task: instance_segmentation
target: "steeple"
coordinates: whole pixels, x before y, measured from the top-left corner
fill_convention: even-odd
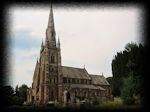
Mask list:
[[[53,27],[54,29],[54,24],[53,13],[52,4],[51,4],[49,17],[48,23],[48,27],[51,27],[49,28]]]
[[[48,25],[46,31],[46,38],[45,42],[47,45],[48,43],[50,47],[55,47],[56,45],[56,43],[55,34],[56,36],[55,31],[54,22],[53,13],[52,4],[51,4],[49,17],[48,21]]]

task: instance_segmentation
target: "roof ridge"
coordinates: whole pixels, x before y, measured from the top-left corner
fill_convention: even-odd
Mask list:
[[[84,71],[84,68],[80,68],[67,66],[61,66],[63,67],[74,68],[79,69],[83,69]]]
[[[105,76],[101,75],[89,74],[90,75],[95,76],[99,76],[103,77]]]

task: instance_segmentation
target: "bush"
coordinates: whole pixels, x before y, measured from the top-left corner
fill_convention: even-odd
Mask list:
[[[123,104],[123,102],[121,98],[120,97],[116,97],[115,96],[114,101],[106,101],[99,105],[102,107],[105,108],[120,108]]]
[[[134,99],[132,97],[128,97],[124,99],[123,102],[125,104],[129,105],[134,104]]]
[[[33,102],[27,102],[23,105],[28,106],[32,106],[33,104]]]
[[[93,105],[98,105],[99,103],[99,101],[98,100],[94,100],[93,103]]]

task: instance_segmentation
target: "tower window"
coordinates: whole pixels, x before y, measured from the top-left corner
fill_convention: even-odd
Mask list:
[[[51,63],[54,63],[55,62],[55,58],[53,54],[51,57]]]
[[[63,83],[67,83],[67,79],[65,78],[63,78]]]
[[[54,85],[56,82],[55,77],[54,79]]]
[[[52,66],[50,69],[50,72],[54,72],[54,68]]]

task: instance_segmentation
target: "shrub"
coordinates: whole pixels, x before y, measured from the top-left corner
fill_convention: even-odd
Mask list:
[[[27,102],[23,105],[28,106],[32,106],[33,104],[33,102]]]

